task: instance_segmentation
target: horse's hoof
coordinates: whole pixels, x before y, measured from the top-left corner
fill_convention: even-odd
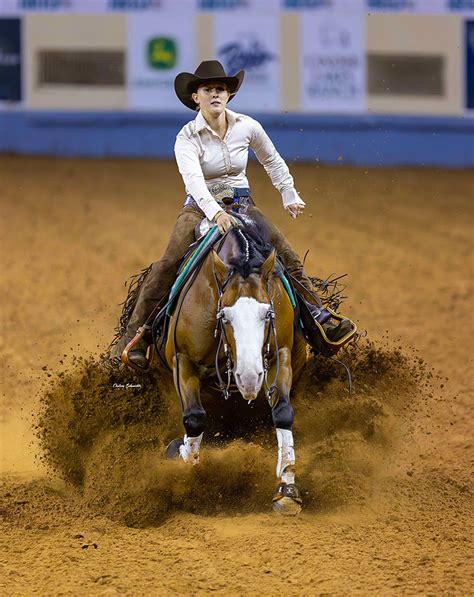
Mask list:
[[[184,445],[184,442],[182,438],[178,438],[171,441],[166,448],[165,451],[166,458],[172,460],[180,458],[180,447]]]
[[[280,483],[273,498],[273,507],[274,511],[286,516],[294,516],[300,513],[302,501],[298,487],[294,484]]]

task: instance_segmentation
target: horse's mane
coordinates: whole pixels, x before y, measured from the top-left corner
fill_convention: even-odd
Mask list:
[[[237,248],[227,260],[226,265],[232,268],[245,279],[251,274],[259,271],[260,267],[271,252],[273,247],[268,240],[268,229],[263,219],[259,218],[252,218],[245,217],[239,219],[244,223],[244,227],[234,227],[229,231],[228,236],[234,244],[234,248]]]

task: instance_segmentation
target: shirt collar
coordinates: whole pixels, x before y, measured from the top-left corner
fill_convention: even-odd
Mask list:
[[[211,130],[207,122],[200,111],[199,111],[195,119],[195,133],[199,133],[201,131],[205,128]],[[240,114],[232,111],[226,108],[225,112],[230,126],[231,127],[243,116]]]

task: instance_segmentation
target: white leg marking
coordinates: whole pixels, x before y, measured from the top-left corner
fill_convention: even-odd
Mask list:
[[[203,436],[203,432],[199,436],[195,437],[188,437],[186,434],[184,437],[184,443],[179,450],[181,458],[186,462],[195,465],[199,463],[199,454],[200,446]]]
[[[286,483],[294,483],[295,479],[295,474],[293,468],[295,465],[295,457],[293,437],[292,431],[278,428],[276,430],[278,445],[278,460],[276,472],[277,477],[281,477],[281,480]],[[291,469],[286,471],[287,468]]]

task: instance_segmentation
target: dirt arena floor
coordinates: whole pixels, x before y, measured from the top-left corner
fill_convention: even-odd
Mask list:
[[[201,467],[162,462],[162,447],[181,428],[176,401],[161,375],[144,380],[141,390],[115,388],[96,360],[110,341],[124,295],[124,281],[161,255],[184,193],[173,162],[5,157],[0,158],[2,229],[2,370],[0,512],[0,593],[4,595],[109,595],[230,594],[234,595],[473,594],[472,538],[473,290],[473,213],[472,172],[425,169],[358,169],[297,164],[291,167],[307,213],[295,222],[286,215],[261,166],[252,164],[248,172],[257,204],[282,228],[301,255],[309,248],[306,271],[323,276],[348,273],[344,311],[369,333],[358,349],[344,356],[353,366],[354,394],[349,396],[342,372],[334,365],[312,358],[294,395],[298,476],[305,500],[301,516],[289,520],[271,512],[276,452],[271,431],[223,446],[203,444]],[[137,381],[133,374],[122,373],[121,381]]]

